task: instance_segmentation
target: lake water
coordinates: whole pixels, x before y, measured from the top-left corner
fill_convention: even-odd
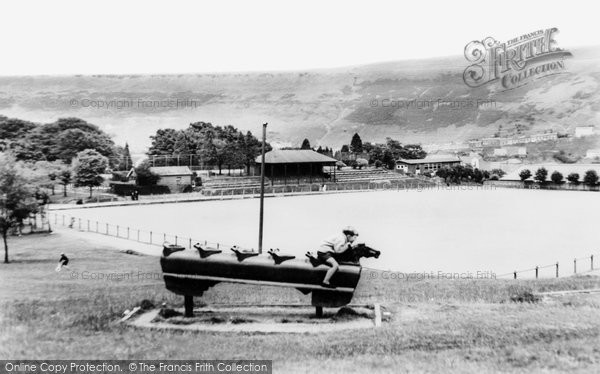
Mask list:
[[[443,189],[390,191],[270,198],[265,199],[264,249],[273,248],[301,256],[308,250],[315,250],[322,239],[340,231],[344,225],[353,225],[360,233],[359,240],[382,251],[381,258],[363,261],[364,266],[403,272],[477,272],[492,271],[498,274],[554,263],[560,260],[562,274],[572,273],[574,258],[596,253],[600,267],[600,227],[598,223],[600,208],[600,194],[592,192],[579,192],[503,189],[462,189]],[[153,231],[159,239],[163,232],[197,240],[234,244],[247,248],[257,248],[259,199],[236,200],[85,209],[74,210],[69,213],[77,217]],[[545,269],[540,275],[552,275],[555,269]],[[579,269],[589,268],[589,261],[582,262]]]

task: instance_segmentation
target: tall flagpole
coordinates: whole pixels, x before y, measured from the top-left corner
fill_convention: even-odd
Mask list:
[[[262,253],[263,231],[263,226],[264,204],[264,189],[265,167],[265,153],[266,133],[267,123],[263,123],[263,134],[261,156],[261,178],[260,201],[260,206],[259,229],[259,235],[258,250],[259,254]]]

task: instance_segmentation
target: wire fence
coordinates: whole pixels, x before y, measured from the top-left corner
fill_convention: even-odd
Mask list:
[[[145,244],[160,246],[167,244],[173,244],[192,249],[195,244],[199,244],[206,248],[215,249],[223,249],[235,247],[234,245],[225,243],[211,242],[183,235],[172,234],[164,232],[151,230],[146,230],[129,226],[113,224],[96,220],[82,218],[65,214],[49,213],[49,220],[53,223],[55,227],[60,226],[81,231],[95,233]],[[236,246],[242,250],[254,250],[250,249]]]
[[[100,234],[133,241],[140,243],[161,246],[165,244],[173,244],[192,249],[195,244],[199,244],[206,248],[223,250],[235,246],[242,250],[254,251],[254,248],[246,248],[228,243],[213,242],[184,235],[173,234],[159,231],[147,230],[129,226],[113,224],[96,220],[87,219],[65,214],[54,213],[50,212],[47,216],[48,229],[52,222],[55,227],[60,225],[72,229]],[[566,274],[583,274],[599,270],[594,263],[594,259],[597,254],[592,254],[589,256],[574,258],[571,266],[566,266],[567,270],[561,267],[559,262],[551,264],[524,269],[497,275],[496,278],[510,277],[515,280],[521,277],[527,278],[528,275],[536,279],[543,278],[558,278]],[[39,227],[45,227],[44,222]]]
[[[552,277],[559,278],[561,274],[560,262],[557,262],[552,264],[541,266],[537,266],[528,269],[518,270],[508,273],[497,275],[497,278],[507,277],[511,277],[514,279],[518,279],[518,274],[525,274],[534,275],[536,280],[542,277]],[[574,258],[573,261],[572,274],[579,274],[592,272],[599,269],[594,267],[594,253],[589,256]],[[565,270],[567,274],[571,274],[569,270]],[[571,268],[567,265],[567,269]]]

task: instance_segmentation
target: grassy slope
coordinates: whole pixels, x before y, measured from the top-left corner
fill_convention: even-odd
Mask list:
[[[372,280],[369,273],[364,274],[354,299],[356,303],[381,302],[394,314],[393,320],[380,329],[313,335],[206,333],[191,333],[139,330],[114,324],[124,310],[138,304],[143,299],[179,305],[182,300],[166,291],[162,282],[157,258],[130,255],[64,236],[54,234],[10,239],[12,264],[0,264],[0,359],[33,358],[128,358],[233,359],[252,358],[273,359],[275,372],[302,372],[316,370],[330,372],[362,372],[373,369],[392,372],[436,371],[465,372],[484,372],[495,371],[528,372],[534,370],[593,372],[600,361],[600,322],[597,317],[600,304],[597,299],[579,299],[557,304],[515,304],[507,301],[511,294],[524,290],[548,290],[599,287],[599,277],[587,277],[532,281],[414,281]],[[277,288],[225,285],[219,285],[207,292],[202,303],[309,303],[309,299],[297,292]],[[83,272],[124,273],[135,272],[131,280],[107,281],[72,279],[69,270],[55,273],[53,269],[62,250],[71,257],[71,271]]]

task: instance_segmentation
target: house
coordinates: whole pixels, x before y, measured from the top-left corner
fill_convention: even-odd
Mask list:
[[[526,157],[527,155],[527,151],[526,147],[507,146],[507,147],[498,148],[494,149],[494,151],[493,155],[496,156],[507,156],[511,157],[515,156],[522,157]]]
[[[164,167],[150,167],[150,171],[160,177],[158,184],[161,185],[168,186],[171,192],[174,193],[182,192],[187,189],[191,188],[193,176],[193,173],[188,166],[166,166]]]
[[[594,127],[592,126],[583,126],[581,127],[576,127],[575,130],[575,137],[578,138],[593,135],[594,133]]]
[[[461,164],[461,160],[455,156],[429,156],[423,159],[400,159],[396,161],[396,170],[399,171],[410,174],[420,174],[427,172],[435,173],[439,169],[443,167],[450,167]]]
[[[586,158],[600,158],[600,149],[590,149],[592,150],[587,150],[586,154]]]

